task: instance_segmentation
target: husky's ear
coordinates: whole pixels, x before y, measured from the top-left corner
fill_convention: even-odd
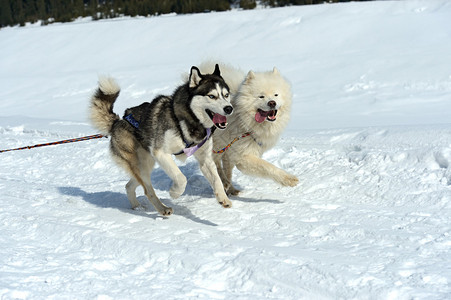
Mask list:
[[[199,69],[197,67],[193,66],[191,69],[189,80],[189,86],[190,88],[194,88],[194,87],[198,86],[202,78],[202,76]]]
[[[249,71],[247,75],[246,74],[245,82],[247,83],[251,81],[251,80],[255,78],[255,75],[253,71]]]
[[[280,74],[279,70],[275,67],[273,69],[273,74],[277,75],[281,75]]]
[[[215,66],[215,71],[214,69],[213,75],[221,76],[220,75],[220,71],[219,66],[217,63]]]

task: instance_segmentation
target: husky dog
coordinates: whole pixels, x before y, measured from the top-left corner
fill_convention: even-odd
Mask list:
[[[250,71],[246,74],[239,70],[227,65],[221,64],[222,76],[229,86],[232,96],[231,102],[234,107],[234,114],[228,119],[229,125],[225,131],[218,131],[213,135],[214,149],[214,158],[220,176],[227,194],[236,196],[240,191],[232,185],[232,171],[235,166],[242,172],[249,175],[271,179],[284,186],[294,186],[298,184],[298,178],[277,167],[261,158],[264,152],[275,146],[282,132],[287,125],[290,116],[292,97],[290,84],[284,79],[276,68],[267,72],[256,72]],[[200,67],[203,72],[214,68],[210,62],[204,62]]]
[[[146,102],[126,110],[122,119],[113,112],[113,105],[121,90],[113,78],[100,78],[99,87],[91,99],[90,117],[94,126],[104,134],[110,136],[110,151],[115,161],[129,173],[131,178],[126,185],[126,193],[133,209],[140,205],[136,198],[136,188],[141,184],[147,197],[161,215],[166,216],[173,214],[173,209],[162,203],[156,195],[151,183],[150,175],[156,161],[173,181],[170,191],[170,196],[175,199],[183,193],[187,184],[187,180],[175,163],[171,155],[175,154],[183,159],[193,154],[199,163],[200,169],[213,188],[217,201],[224,207],[230,207],[231,203],[225,192],[212,157],[212,140],[209,136],[217,129],[225,129],[227,125],[227,115],[231,115],[233,108],[230,103],[229,89],[221,75],[217,64],[212,74],[202,74],[197,67],[192,67],[187,81],[176,89],[172,96],[158,96],[150,103]]]

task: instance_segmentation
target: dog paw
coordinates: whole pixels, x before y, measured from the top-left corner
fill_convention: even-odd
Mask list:
[[[169,216],[173,214],[173,210],[172,208],[165,205],[157,198],[151,198],[153,199],[149,199],[156,209],[160,215],[165,216]]]
[[[240,190],[239,190],[232,186],[230,186],[227,190],[227,192],[226,190],[227,195],[232,196],[236,196],[242,191]]]
[[[176,181],[174,181],[169,191],[169,193],[172,199],[176,199],[181,196],[183,192],[184,192],[186,187],[187,181],[185,177],[183,177],[183,179]]]
[[[284,186],[294,187],[295,186],[299,183],[299,179],[295,176],[287,173],[285,174],[284,174],[279,182],[281,184]]]
[[[225,198],[227,199],[218,200],[218,203],[224,207],[224,208],[228,208],[232,207],[232,203],[229,199]]]
[[[297,185],[298,185],[299,181],[299,180],[296,176],[292,175],[291,175],[287,178],[287,181],[286,179],[287,186],[293,187]]]
[[[165,208],[160,210],[159,213],[163,216],[169,216],[173,214],[173,209],[170,207],[165,207]]]

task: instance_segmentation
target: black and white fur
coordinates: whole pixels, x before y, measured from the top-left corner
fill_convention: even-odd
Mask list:
[[[188,144],[195,145],[203,141],[206,137],[208,127],[213,131],[217,128],[224,129],[227,125],[226,116],[231,114],[233,109],[230,103],[229,89],[220,74],[219,68],[216,64],[213,74],[202,74],[197,67],[192,67],[189,78],[185,83],[177,88],[172,96],[158,96],[151,102],[146,102],[126,110],[122,119],[113,112],[113,106],[121,90],[113,78],[100,78],[99,87],[91,99],[90,115],[93,125],[104,134],[110,136],[110,147],[111,153],[116,162],[130,174],[131,178],[126,185],[126,193],[133,209],[140,205],[136,198],[136,188],[141,184],[147,197],[161,215],[166,216],[173,214],[173,209],[161,203],[152,186],[150,175],[156,161],[173,181],[170,191],[171,198],[178,198],[185,190],[187,180],[173,160],[172,155],[180,153]],[[207,139],[204,145],[194,153],[202,172],[213,188],[217,201],[224,207],[230,207],[231,203],[225,192],[212,157],[212,139]],[[124,118],[130,114],[139,125],[135,126]],[[176,157],[186,158],[186,154],[181,154]]]

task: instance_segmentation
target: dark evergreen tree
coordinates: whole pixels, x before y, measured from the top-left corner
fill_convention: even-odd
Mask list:
[[[254,0],[241,0],[240,3],[240,8],[247,9],[254,9],[256,6],[256,1]]]
[[[14,24],[14,21],[12,16],[12,12],[9,0],[0,0],[0,27],[9,26]]]
[[[15,1],[10,1],[11,5],[13,19],[15,24],[19,24],[20,26],[24,26],[26,21],[25,15],[24,12],[24,7],[23,0],[17,0]]]
[[[75,18],[80,17],[85,17],[86,15],[85,9],[84,2],[83,0],[71,0],[74,1],[73,17]]]
[[[122,15],[131,16],[145,16],[163,14],[174,12],[180,14],[205,12],[208,11],[220,11],[229,10],[232,3],[239,3],[239,7],[246,9],[252,9],[256,7],[257,0],[243,0],[239,1],[235,0],[0,0],[0,27],[16,25],[18,24],[23,25],[27,22],[34,22],[41,20],[45,24],[55,21],[58,22],[65,22],[72,21],[79,17],[91,16],[95,20],[102,18],[114,18]],[[271,7],[293,5],[297,5],[314,4],[328,2],[347,2],[351,0],[260,0],[261,4]],[[359,0],[362,1],[372,1],[370,0]]]
[[[47,20],[48,19],[46,9],[46,5],[45,0],[37,0],[36,3],[36,14],[37,20],[41,20],[45,23]]]

